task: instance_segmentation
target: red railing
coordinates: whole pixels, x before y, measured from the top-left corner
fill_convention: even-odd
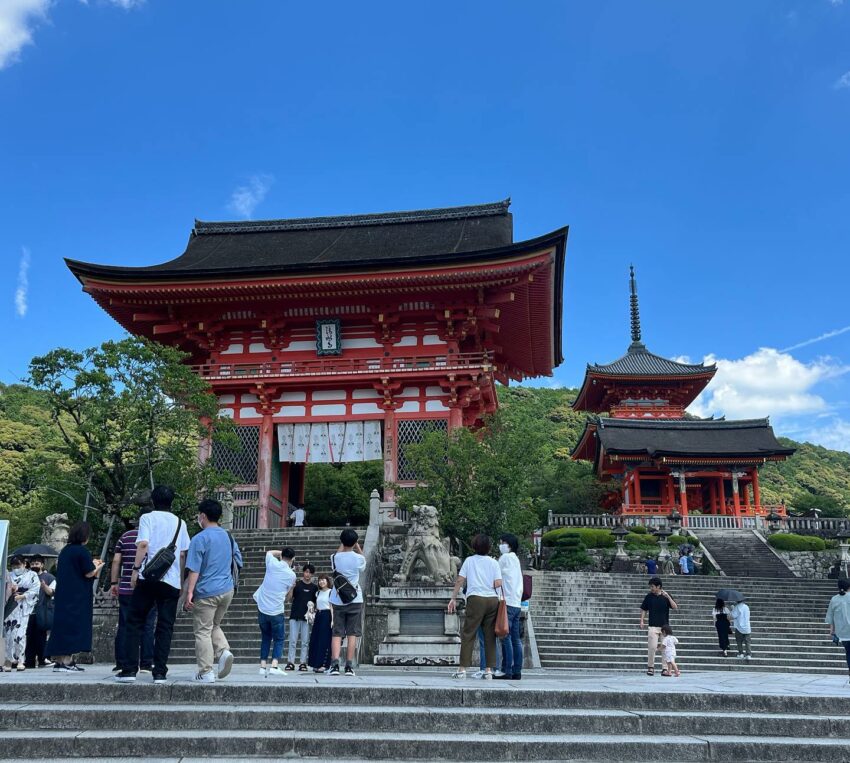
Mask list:
[[[293,378],[297,377],[374,375],[382,373],[405,374],[423,371],[441,371],[488,370],[492,362],[488,353],[463,353],[454,355],[389,357],[381,358],[324,358],[301,360],[287,360],[229,363],[223,362],[192,366],[193,370],[203,378],[211,380],[226,380],[246,378]]]

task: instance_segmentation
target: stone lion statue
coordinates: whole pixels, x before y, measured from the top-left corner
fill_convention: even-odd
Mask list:
[[[67,513],[56,513],[46,517],[43,523],[42,536],[42,543],[51,546],[58,554],[67,545],[69,532],[69,519]]]
[[[453,583],[456,577],[460,560],[450,554],[448,540],[440,537],[438,513],[434,506],[417,505],[412,507],[410,514],[410,527],[407,538],[407,546],[400,573],[394,576],[394,583],[413,582],[414,571],[419,563],[424,567],[424,573],[418,576],[420,582],[441,585],[447,585]]]

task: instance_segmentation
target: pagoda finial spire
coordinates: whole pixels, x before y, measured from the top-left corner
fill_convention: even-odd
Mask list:
[[[630,265],[630,303],[631,325],[631,337],[633,346],[641,345],[641,331],[637,288],[633,265]]]

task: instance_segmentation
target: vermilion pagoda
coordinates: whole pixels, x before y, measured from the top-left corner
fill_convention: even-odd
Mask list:
[[[71,261],[66,263],[88,293],[128,331],[182,348],[219,397],[222,414],[234,417],[243,448],[239,455],[213,451],[213,457],[240,477],[237,500],[257,510],[245,525],[280,527],[290,504],[302,503],[305,463],[383,459],[386,482],[407,485],[414,478],[401,446],[418,441],[429,426],[445,429],[473,425],[498,406],[494,384],[549,374],[561,363],[561,301],[567,228],[514,244],[509,201],[477,206],[344,217],[208,223],[196,221],[185,252],[174,260],[150,267],[114,267]]]
[[[607,365],[589,365],[573,409],[610,415],[590,418],[572,458],[593,461],[599,479],[619,481],[619,488],[608,505],[619,515],[668,515],[675,509],[686,517],[689,511],[737,517],[766,515],[773,510],[784,515],[785,507],[762,504],[757,469],[768,461],[783,461],[795,451],[782,446],[776,439],[767,419],[735,421],[694,419],[684,412],[717,373],[714,365],[680,363],[653,354],[642,344],[636,283],[631,270],[631,343],[625,356]]]

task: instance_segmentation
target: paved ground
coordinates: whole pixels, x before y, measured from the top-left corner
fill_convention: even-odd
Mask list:
[[[269,683],[306,685],[315,684],[372,686],[376,687],[435,686],[465,684],[498,689],[509,686],[516,690],[531,689],[568,689],[572,691],[604,691],[634,693],[656,692],[697,694],[702,693],[835,697],[847,698],[850,694],[850,684],[847,677],[793,673],[729,672],[712,671],[684,673],[680,678],[651,677],[636,672],[587,672],[544,669],[525,671],[522,681],[476,681],[470,678],[463,682],[452,680],[448,669],[418,668],[361,668],[355,678],[289,672],[285,677],[265,678],[258,675],[256,666],[235,665],[226,683],[263,686]],[[54,674],[51,669],[28,670],[20,673],[0,673],[0,683],[20,684],[25,699],[25,685],[32,683],[96,683],[115,680],[108,666],[88,666],[83,674]],[[178,665],[170,670],[168,683],[188,683],[194,672],[191,665]],[[152,682],[150,674],[140,674],[138,683]],[[134,688],[132,684],[126,687],[129,692]]]

